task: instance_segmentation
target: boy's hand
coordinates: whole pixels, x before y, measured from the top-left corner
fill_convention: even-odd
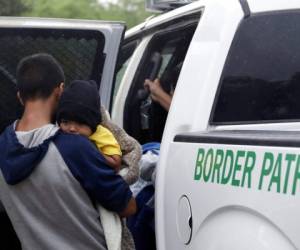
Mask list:
[[[135,198],[132,197],[129,201],[126,208],[120,213],[118,214],[122,217],[128,217],[135,214],[137,210],[137,207]]]

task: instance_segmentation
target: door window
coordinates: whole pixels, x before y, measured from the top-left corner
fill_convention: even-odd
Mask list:
[[[16,97],[16,69],[18,62],[24,57],[36,53],[48,53],[54,56],[61,64],[65,72],[66,78],[66,84],[75,79],[93,79],[100,83],[101,76],[104,60],[103,48],[104,48],[105,39],[102,33],[97,31],[79,30],[74,31],[70,30],[38,29],[12,29],[2,28],[0,34],[0,132],[10,123],[20,116],[22,109]]]
[[[234,39],[221,77],[220,86],[215,104],[211,124],[217,124],[257,123],[266,122],[281,122],[300,119],[300,51],[299,47],[300,41],[300,12],[278,12],[274,13],[266,13],[252,16],[243,20],[238,29]]]

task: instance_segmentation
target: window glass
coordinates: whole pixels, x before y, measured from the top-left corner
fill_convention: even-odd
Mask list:
[[[300,12],[278,12],[276,13],[266,13],[252,16],[243,20],[238,29],[234,39],[221,77],[219,93],[218,93],[212,118],[212,123],[219,124],[226,124],[268,121],[279,121],[300,119]]]
[[[120,84],[127,68],[128,66],[129,60],[130,62],[131,57],[129,57],[122,65],[118,72],[117,71],[116,80],[114,91],[114,98],[120,86]]]
[[[48,53],[54,56],[61,64],[64,70],[66,78],[66,84],[75,79],[94,79],[99,83],[101,78],[101,74],[104,61],[104,56],[102,53],[104,45],[104,37],[99,31],[83,31],[79,30],[73,31],[69,30],[25,29],[1,29],[0,36],[0,132],[10,123],[18,117],[21,112],[21,108],[16,96],[16,69],[18,62],[24,57],[36,53]]]
[[[174,47],[170,49],[168,48],[169,49],[164,49],[161,53],[162,59],[162,63],[158,74],[158,78],[161,78],[162,75],[165,71],[171,59],[176,48]]]
[[[130,60],[139,42],[138,40],[130,42],[130,43],[123,46],[120,52],[119,59],[118,64],[117,62],[116,78],[114,86],[113,97],[113,103],[115,102],[115,98],[126,70],[128,66]]]

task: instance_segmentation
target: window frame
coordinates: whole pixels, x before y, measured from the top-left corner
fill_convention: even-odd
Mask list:
[[[130,40],[129,42],[125,43],[120,46],[120,51],[118,56],[118,60],[117,60],[115,73],[112,87],[110,103],[110,111],[112,111],[115,104],[117,95],[119,90],[121,86],[122,80],[130,62],[135,51],[139,45],[141,41],[141,38],[136,38],[138,39]],[[127,49],[131,50],[133,48],[132,52],[131,52],[129,57],[124,61],[122,63],[121,59],[122,61],[121,55],[122,57],[122,51]],[[119,71],[122,70],[123,66],[126,62],[128,64],[124,70],[123,74],[120,79],[120,81],[117,85],[118,75]],[[117,68],[119,65],[121,60],[122,64],[122,65],[118,71],[118,68]]]
[[[143,134],[139,124],[139,129],[138,129],[127,121],[139,120],[137,119],[132,119],[132,113],[130,112],[133,108],[134,101],[132,101],[139,89],[143,89],[143,83],[145,78],[141,76],[145,74],[144,69],[152,55],[155,50],[155,45],[160,41],[165,41],[165,45],[169,43],[167,38],[174,37],[175,41],[177,37],[176,34],[181,31],[188,33],[193,29],[193,34],[189,42],[189,46],[197,26],[200,20],[192,18],[191,20],[178,23],[161,30],[155,32],[151,37],[144,51],[138,66],[134,73],[133,79],[125,99],[123,117],[123,121],[122,121],[124,129],[132,136],[139,141],[143,141],[145,136],[141,135]],[[168,72],[171,61],[177,58],[177,56],[172,55],[164,70]],[[131,132],[135,130],[134,134]]]

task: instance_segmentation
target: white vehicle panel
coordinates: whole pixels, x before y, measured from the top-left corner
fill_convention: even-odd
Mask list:
[[[239,1],[235,0],[226,0],[226,2],[217,0],[199,0],[190,4],[165,13],[161,15],[157,16],[153,18],[149,17],[145,22],[134,27],[127,31],[125,37],[126,38],[130,37],[139,33],[144,30],[154,28],[160,25],[171,21],[175,19],[181,18],[185,16],[190,14],[199,12],[202,9],[207,7],[210,8],[214,8],[209,6],[222,6],[222,8],[227,10],[228,11],[237,7],[238,5],[240,9],[241,7]]]
[[[159,249],[173,249],[166,246],[169,238],[169,226],[167,221],[164,206],[167,205],[163,202],[168,194],[164,187],[173,181],[166,174],[170,165],[168,164],[169,146],[176,134],[185,131],[202,131],[206,130],[215,93],[227,54],[232,40],[239,23],[243,17],[244,14],[238,1],[230,1],[231,5],[229,4],[231,8],[222,3],[218,5],[216,1],[212,1],[205,8],[189,48],[179,77],[166,124],[161,147],[161,157],[158,166],[159,170],[157,175],[156,188],[156,217],[157,243]]]
[[[278,123],[250,124],[230,125],[211,126],[209,129],[212,130],[271,130],[290,131],[300,131],[300,123],[298,122],[278,122]]]
[[[169,225],[166,235],[166,244],[165,249],[276,249],[298,249],[300,245],[298,234],[300,227],[300,220],[298,215],[299,201],[296,196],[300,193],[299,184],[300,161],[299,150],[295,148],[271,147],[190,143],[181,143],[175,142],[170,145],[169,157],[165,173],[170,181],[164,184],[165,194],[163,204],[165,226]],[[178,201],[185,195],[190,201],[193,221],[192,226],[192,239],[188,247],[181,241],[177,231],[176,221],[178,209]],[[240,230],[247,230],[247,235],[253,237],[253,243],[249,242],[245,248],[245,235],[238,239],[229,236]],[[277,239],[265,246],[266,235],[276,235]],[[294,159],[290,166],[286,159],[287,155],[294,155]],[[225,154],[222,161],[216,154],[217,150],[221,151]],[[234,157],[229,160],[226,155],[228,151],[232,151]],[[220,163],[220,172],[215,172],[216,161]],[[220,218],[220,225],[216,227],[214,221],[216,217]],[[211,227],[218,228],[220,233],[211,230]],[[222,180],[223,176],[228,177],[228,182]],[[247,166],[251,168],[250,172],[246,172]],[[244,223],[253,221],[245,227]],[[227,245],[220,247],[222,242]],[[278,171],[282,173],[278,178]],[[252,156],[247,157],[250,151]],[[212,237],[216,239],[213,244]],[[276,248],[273,243],[277,244]]]

